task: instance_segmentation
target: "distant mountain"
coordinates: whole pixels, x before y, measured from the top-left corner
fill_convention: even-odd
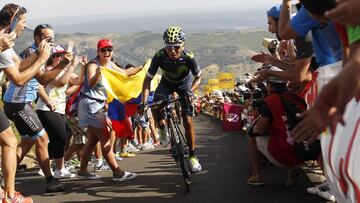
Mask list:
[[[181,11],[181,13],[172,12],[146,13],[141,13],[129,15],[124,14],[95,16],[69,17],[64,17],[60,19],[51,19],[35,20],[36,23],[51,23],[59,33],[73,33],[75,29],[78,32],[93,34],[115,33],[126,34],[139,32],[145,30],[153,32],[160,32],[170,25],[178,25],[188,32],[215,32],[223,30],[237,30],[250,28],[265,27],[267,22],[266,19],[265,10],[256,9],[251,10],[235,10],[225,11],[221,10],[217,11],[199,11],[195,12],[194,10],[185,11]],[[242,9],[240,8],[233,8],[236,9]]]
[[[234,72],[237,76],[247,72],[252,72],[256,70],[257,65],[250,60],[250,57],[253,53],[263,49],[261,46],[261,41],[263,37],[271,37],[267,31],[224,31],[222,32],[207,32],[197,33],[187,32],[188,38],[186,42],[186,48],[193,52],[198,62],[204,73],[205,81],[209,78],[214,77],[218,71],[223,71]],[[137,65],[141,65],[147,58],[151,58],[155,52],[163,47],[162,35],[159,33],[146,31],[125,35],[118,34],[94,35],[80,33],[68,34],[56,34],[55,39],[56,43],[66,46],[69,40],[75,41],[75,53],[81,55],[88,55],[89,59],[96,56],[96,47],[97,41],[101,38],[111,38],[115,46],[114,59],[124,66],[129,63]],[[23,34],[17,41],[15,49],[18,53],[32,43],[32,30],[26,30]]]

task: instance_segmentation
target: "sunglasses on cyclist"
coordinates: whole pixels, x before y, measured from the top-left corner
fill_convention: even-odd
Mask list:
[[[104,53],[107,52],[112,52],[113,50],[113,48],[104,48],[100,49],[100,52]]]
[[[180,45],[174,45],[176,46],[172,45],[166,45],[166,49],[171,50],[173,49],[178,50],[183,46]]]

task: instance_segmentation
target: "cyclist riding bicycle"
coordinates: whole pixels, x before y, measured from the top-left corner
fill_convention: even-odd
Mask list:
[[[201,171],[202,168],[198,160],[195,155],[195,132],[192,119],[193,113],[193,107],[190,101],[193,92],[199,87],[201,80],[201,71],[192,53],[184,50],[184,43],[186,39],[186,35],[180,27],[172,26],[165,30],[163,37],[166,46],[160,50],[154,55],[143,84],[142,108],[147,108],[147,101],[149,93],[151,81],[157,72],[159,66],[162,70],[162,78],[155,92],[153,101],[155,102],[163,99],[167,99],[169,95],[175,92],[183,99],[180,100],[183,120],[187,142],[189,146],[190,163],[192,172],[195,173]],[[169,138],[165,129],[165,121],[161,119],[160,109],[154,109],[154,116],[159,126],[160,132],[160,141],[165,148],[169,142]],[[195,78],[194,80],[191,74],[192,74]]]

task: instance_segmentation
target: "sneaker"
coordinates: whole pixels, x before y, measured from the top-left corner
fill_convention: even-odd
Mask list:
[[[258,186],[264,185],[264,183],[260,177],[259,176],[255,176],[253,175],[249,177],[247,181],[247,184],[251,185]]]
[[[142,143],[141,150],[153,150],[155,147],[149,143],[147,142],[143,144]]]
[[[94,171],[108,171],[112,169],[110,167],[107,163],[103,162],[104,163],[99,166],[94,165],[96,166],[94,166]]]
[[[139,145],[138,140],[134,139],[133,138],[130,142],[133,146],[137,147]]]
[[[70,172],[73,173],[75,173],[76,172],[75,168],[76,170],[76,166],[70,164],[66,162],[65,163],[64,165],[66,166],[64,168]]]
[[[125,158],[131,158],[136,156],[136,155],[132,153],[127,152],[125,153],[120,153],[120,157]]]
[[[163,147],[167,147],[170,141],[169,136],[165,129],[164,127],[164,129],[160,129],[159,131],[160,135],[160,143],[162,146]]]
[[[91,180],[100,179],[100,176],[97,175],[89,172],[90,173],[81,173],[79,170],[77,173],[78,178],[79,177],[84,179],[88,179]]]
[[[25,197],[19,192],[15,192],[15,194],[13,198],[11,199],[7,197],[2,198],[2,203],[33,203],[33,199],[30,197]]]
[[[40,168],[37,173],[37,174],[41,176],[45,176],[41,168]]]
[[[160,142],[156,140],[155,142],[154,140],[153,146],[156,147],[160,146]]]
[[[114,155],[116,160],[118,161],[122,161],[123,160],[122,156],[121,158],[119,152],[118,152]]]
[[[63,170],[55,170],[54,174],[54,178],[59,179],[67,178],[71,178],[75,177],[75,174],[72,173],[66,169],[61,169]]]
[[[136,173],[128,172],[124,171],[124,175],[122,177],[115,175],[113,175],[113,181],[120,181],[120,182],[134,179],[135,178],[138,176]]]
[[[193,156],[189,158],[190,162],[190,165],[192,173],[196,173],[201,171],[202,169],[201,165],[200,164],[198,159],[194,156]]]
[[[57,179],[53,178],[50,182],[47,183],[46,190],[49,192],[57,192],[64,191],[65,189],[65,185],[59,182]]]
[[[41,176],[45,176],[45,175],[42,170],[41,168],[40,168],[37,173],[37,174]],[[52,175],[54,175],[54,171],[50,170]]]
[[[139,150],[136,146],[130,143],[127,147],[127,151],[130,152],[138,152]],[[139,147],[140,149],[140,144]]]
[[[307,192],[311,194],[316,194],[325,199],[329,201],[335,202],[336,201],[335,196],[330,193],[330,189],[328,184],[325,180],[323,183],[317,186],[312,187],[308,188],[307,187]]]

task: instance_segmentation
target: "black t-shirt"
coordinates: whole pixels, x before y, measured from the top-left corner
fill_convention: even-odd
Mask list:
[[[165,48],[163,48],[155,54],[153,58],[147,75],[152,78],[153,77],[154,77],[159,67],[161,68],[163,72],[163,76],[165,76],[165,78],[171,82],[177,82],[181,81],[186,77],[188,76],[190,72],[195,76],[199,76],[201,72],[199,67],[192,53],[185,51],[182,52],[180,58],[176,60],[171,60],[167,54]]]
[[[310,33],[305,36],[307,37],[300,36],[300,35],[296,37],[295,41],[296,49],[297,49],[296,54],[296,59],[312,58],[314,52],[313,51],[312,41],[312,37],[311,33]]]

